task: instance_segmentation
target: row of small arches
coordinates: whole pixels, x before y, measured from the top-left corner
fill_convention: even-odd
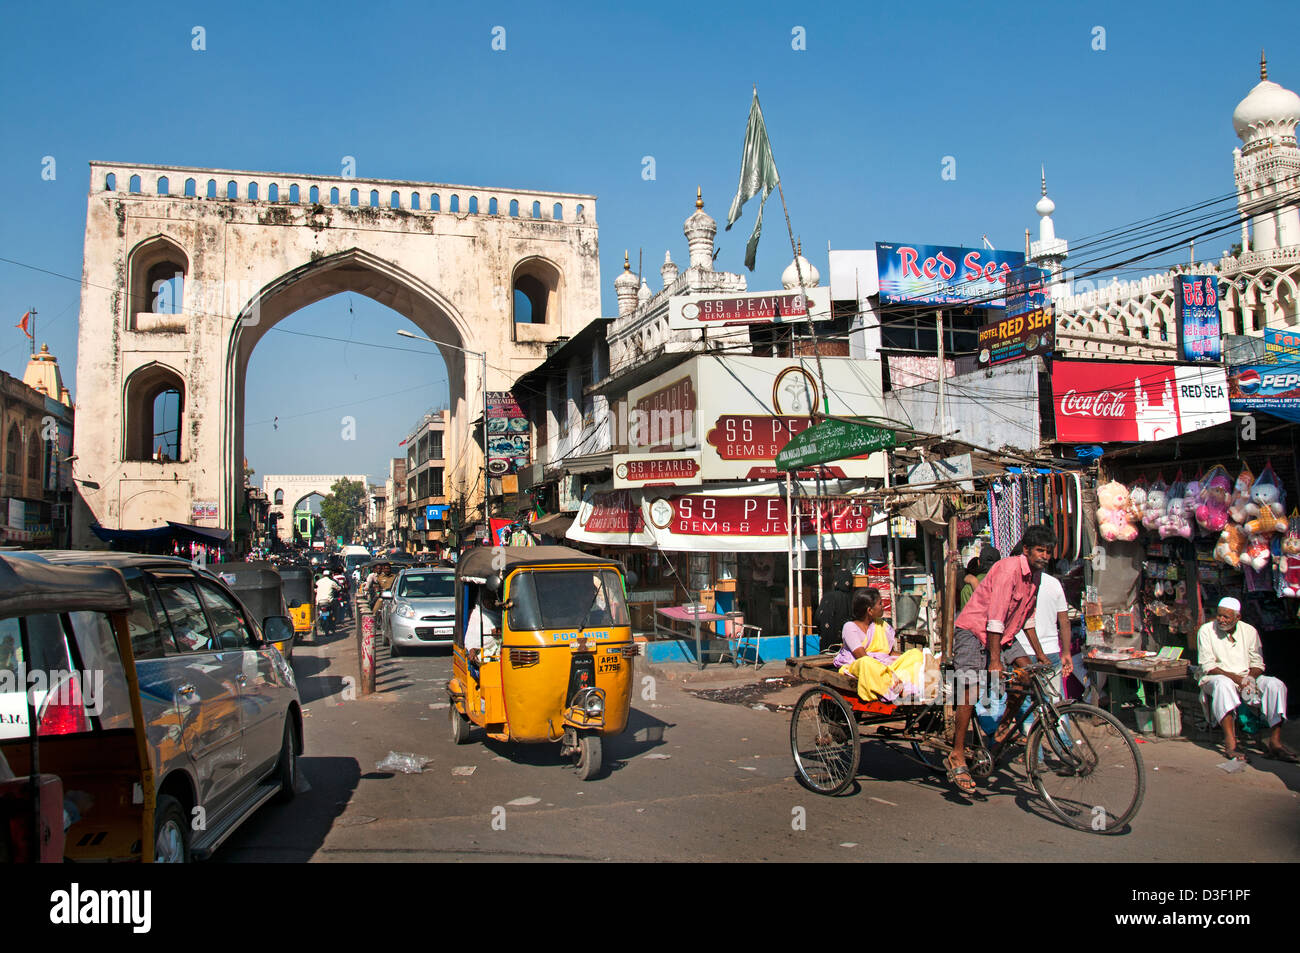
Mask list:
[[[362,207],[360,189],[352,188],[344,204],[340,188],[334,187],[329,190],[327,203],[322,202],[320,187],[313,185],[308,189],[306,201],[311,204],[348,205],[352,207]],[[216,179],[209,179],[206,188],[206,199],[240,200],[239,187],[233,179],[226,184],[224,196],[219,195],[219,187]],[[470,195],[463,211],[459,194],[451,194],[448,199],[446,212],[454,213],[480,214],[479,197]],[[198,185],[194,178],[186,178],[183,188],[183,197],[197,198]],[[303,200],[299,185],[291,184],[286,198],[289,204],[300,204]],[[279,186],[274,182],[268,185],[265,201],[274,203],[281,202]],[[250,201],[261,201],[258,182],[249,182],[244,198]],[[430,193],[425,211],[442,212],[440,194]],[[169,177],[160,176],[157,183],[157,195],[171,195]],[[389,196],[387,207],[391,209],[403,208],[400,191],[394,189]],[[379,190],[371,189],[366,207],[383,208]],[[131,175],[128,191],[134,194],[142,194],[140,175]],[[410,192],[408,208],[421,211],[421,192]],[[507,215],[520,218],[521,208],[519,200],[513,199],[509,202]],[[494,197],[487,202],[487,215],[501,215],[498,199]],[[563,221],[563,203],[555,202],[551,211],[551,220]],[[530,218],[543,219],[541,201],[533,201]],[[116,174],[108,173],[105,180],[105,191],[116,191]],[[584,206],[580,203],[576,208],[576,220],[583,220]]]

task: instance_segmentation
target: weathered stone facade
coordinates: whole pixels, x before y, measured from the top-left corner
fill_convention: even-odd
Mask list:
[[[546,343],[574,333],[599,313],[599,268],[594,196],[417,183],[94,162],[90,170],[78,363],[79,426],[76,443],[80,471],[100,489],[87,491],[77,540],[86,544],[89,518],[111,528],[145,528],[167,520],[191,523],[193,501],[218,501],[217,526],[231,529],[243,460],[244,383],[251,350],[276,322],[307,305],[345,290],[367,295],[406,316],[441,347],[450,386],[449,458],[464,461],[468,486],[476,486],[482,462],[468,426],[481,405],[480,361],[454,348],[488,353],[487,390],[503,390],[544,358]],[[158,453],[150,415],[156,395],[179,393],[179,438],[173,452]],[[513,322],[514,290],[528,295],[534,324]]]

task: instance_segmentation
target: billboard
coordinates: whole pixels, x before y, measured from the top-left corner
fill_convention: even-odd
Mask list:
[[[1286,420],[1300,422],[1300,362],[1287,362],[1268,365],[1245,365],[1232,368],[1228,379],[1230,409],[1238,411],[1263,411]]]
[[[1221,335],[1222,331],[1217,281],[1213,276],[1178,275],[1174,289],[1178,334],[1178,355],[1180,360],[1215,363],[1222,361]]]
[[[668,486],[697,485],[701,482],[700,473],[700,454],[697,450],[677,453],[614,454],[613,459],[613,485],[615,489],[623,489],[647,486]]]
[[[967,305],[985,308],[1003,308],[1009,274],[1024,268],[1024,253],[950,246],[891,243],[876,243],[880,304],[937,305]]]
[[[812,359],[739,357],[705,355],[692,358],[658,378],[630,390],[628,398],[628,456],[644,460],[647,454],[664,453],[678,459],[687,451],[698,451],[699,469],[692,482],[725,479],[775,479],[779,475],[774,458],[791,439],[813,424],[813,411],[824,411],[827,396],[832,417],[883,417],[880,362],[845,358],[822,357],[827,395],[823,394]],[[841,478],[884,477],[884,455],[878,453],[801,471],[804,475]]]
[[[1276,364],[1287,358],[1300,358],[1300,332],[1266,328],[1263,332],[1266,363]]]
[[[808,288],[806,297],[797,290],[780,292],[725,294],[694,294],[674,296],[669,301],[669,328],[676,330],[694,330],[702,327],[772,323],[805,322],[810,318],[815,321],[829,320],[831,316],[830,288],[821,286]]]
[[[1009,306],[1007,316],[982,326],[978,333],[978,361],[981,368],[994,366],[1027,357],[1048,354],[1054,349],[1055,318],[1050,306],[1012,315]]]
[[[1228,385],[1224,368],[1177,365],[1065,361],[1055,361],[1052,370],[1052,385],[1058,441],[1070,443],[1139,442],[1160,440],[1226,422],[1230,419]]]
[[[511,392],[487,392],[487,406],[488,472],[493,476],[512,474],[528,467],[530,460],[530,423]]]

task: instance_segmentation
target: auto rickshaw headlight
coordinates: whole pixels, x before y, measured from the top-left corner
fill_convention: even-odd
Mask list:
[[[603,714],[604,700],[600,695],[593,693],[587,699],[585,705],[585,709],[588,715],[595,716]]]

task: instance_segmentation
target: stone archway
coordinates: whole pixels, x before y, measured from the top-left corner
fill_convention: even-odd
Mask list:
[[[280,514],[276,524],[276,533],[281,540],[287,542],[293,539],[292,519],[295,509],[301,501],[313,495],[329,496],[334,483],[341,479],[347,479],[368,487],[367,478],[363,475],[267,475],[262,478],[262,487],[270,504],[269,509],[270,514]]]
[[[153,519],[146,507],[125,505],[151,491],[164,492],[194,522],[233,530],[242,474],[244,384],[251,350],[275,323],[307,305],[345,290],[366,295],[407,317],[431,339],[455,346],[441,348],[448,374],[452,411],[447,438],[472,487],[482,464],[469,432],[483,383],[477,360],[454,348],[488,353],[487,390],[505,390],[544,359],[547,343],[573,335],[599,314],[599,270],[594,196],[419,183],[93,163],[88,204],[77,382],[79,416],[95,424],[76,428],[75,446],[85,505],[75,528],[77,545],[88,545],[91,518],[107,528],[143,528]],[[132,459],[122,435],[132,431],[125,385],[135,371],[152,363],[175,369],[184,395],[184,458],[176,462]],[[152,315],[130,285],[132,255],[163,240],[187,259],[179,314]],[[554,317],[520,331],[512,321],[512,280],[522,262],[545,259],[556,270]],[[512,207],[553,210],[548,218],[449,210]],[[170,182],[187,184],[173,195]]]

